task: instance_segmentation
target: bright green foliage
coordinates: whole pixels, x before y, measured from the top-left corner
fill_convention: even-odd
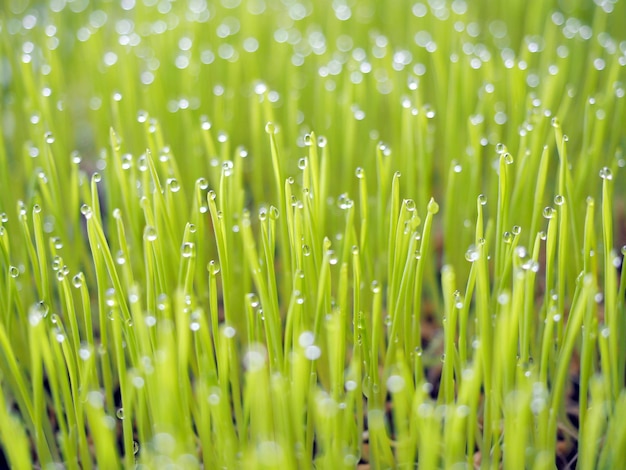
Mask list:
[[[68,469],[153,468],[354,468],[362,457],[377,468],[555,468],[558,434],[572,451],[557,453],[583,468],[615,468],[626,461],[626,302],[622,263],[626,250],[624,165],[623,149],[626,144],[626,1],[324,0],[4,0],[0,10],[0,448],[14,469],[63,463]]]

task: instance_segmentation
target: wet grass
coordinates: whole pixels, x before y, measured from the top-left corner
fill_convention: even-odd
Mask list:
[[[626,243],[624,166],[626,59],[623,2],[426,2],[222,0],[6,1],[0,8],[0,319],[0,455],[11,468],[171,468],[398,468],[555,468],[611,468],[625,461],[626,281],[621,275]]]

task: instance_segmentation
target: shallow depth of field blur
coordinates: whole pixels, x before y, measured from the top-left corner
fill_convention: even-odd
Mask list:
[[[417,0],[3,0],[0,15],[0,468],[197,468],[322,469],[357,468],[615,468],[626,461],[626,283],[622,273],[626,244],[626,2],[618,0]]]

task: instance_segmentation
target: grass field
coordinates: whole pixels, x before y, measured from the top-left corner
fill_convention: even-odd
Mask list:
[[[477,1],[463,0],[3,0],[0,9],[0,463],[15,469],[214,468],[302,469],[469,468],[497,469],[618,468],[626,461],[626,278],[621,275],[626,248],[626,2],[615,0]]]

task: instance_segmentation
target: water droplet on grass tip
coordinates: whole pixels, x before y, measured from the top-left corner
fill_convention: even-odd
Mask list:
[[[92,216],[93,215],[92,210],[87,204],[83,204],[80,209],[80,210],[82,214],[86,219],[90,219]]]
[[[543,217],[547,219],[550,219],[554,217],[556,210],[553,208],[549,206],[547,207],[545,207],[543,211]]]
[[[306,358],[312,361],[317,360],[321,355],[321,349],[319,346],[315,345],[310,345],[305,348],[304,354]]]
[[[260,302],[258,296],[254,293],[248,293],[247,295],[247,299],[250,306],[251,307],[253,308],[257,308],[260,304]]]
[[[174,193],[179,191],[180,189],[180,185],[176,178],[169,178],[167,181],[167,185],[170,191]]]
[[[124,418],[124,412],[123,408],[118,408],[116,411],[116,417],[121,420],[125,419]]]
[[[612,172],[608,167],[604,167],[600,170],[599,174],[602,179],[608,180],[612,180]]]
[[[389,392],[393,393],[397,393],[401,391],[405,388],[405,381],[403,377],[399,375],[392,375],[387,379],[386,384]]]
[[[182,244],[181,250],[181,254],[183,258],[189,258],[193,256],[195,250],[195,246],[194,243],[186,242]]]
[[[437,214],[439,210],[439,206],[437,202],[432,198],[431,198],[428,204],[427,209],[430,214]]]
[[[151,242],[156,240],[157,238],[157,232],[155,228],[149,225],[145,227],[144,232],[144,240],[149,241]]]
[[[218,262],[214,260],[211,260],[207,265],[207,270],[208,270],[210,274],[215,275],[219,273],[220,271],[220,267]]]
[[[479,259],[479,252],[473,244],[466,252],[465,255],[466,260],[473,263]]]
[[[272,122],[267,122],[265,127],[265,131],[267,134],[274,135],[277,131],[276,125]]]
[[[554,199],[554,203],[558,206],[560,206],[564,204],[565,202],[565,198],[561,195],[556,195]]]

